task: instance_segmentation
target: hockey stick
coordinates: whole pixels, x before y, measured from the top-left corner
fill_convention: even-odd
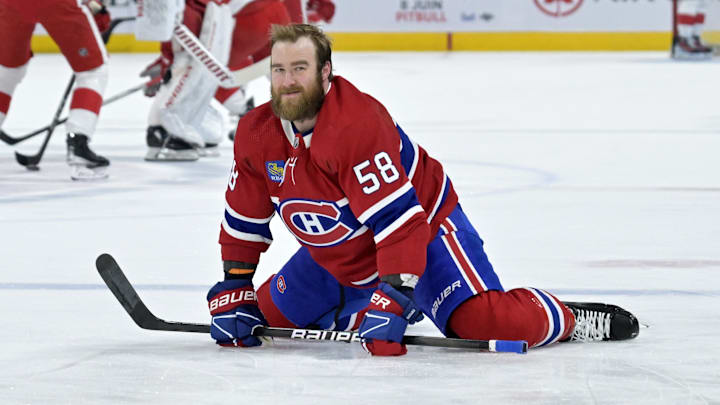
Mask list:
[[[210,333],[210,324],[187,323],[166,321],[156,317],[143,302],[132,285],[125,276],[115,259],[110,254],[101,254],[96,261],[96,266],[99,273],[108,287],[138,326],[144,329],[153,330],[206,333]],[[476,340],[421,336],[412,336],[406,335],[403,339],[403,344],[468,349],[481,351],[523,353],[527,353],[527,342],[523,341],[488,340]],[[262,336],[306,340],[334,341],[343,342],[361,342],[357,332],[265,327],[256,327],[253,331],[253,336]]]
[[[15,156],[18,163],[30,170],[39,170],[38,165],[43,155],[56,126],[59,124],[59,118],[75,81],[75,75],[74,73],[66,89],[60,104],[48,129],[46,136],[40,149],[35,155],[25,155],[15,152]],[[107,43],[112,33],[116,26],[123,22],[136,19],[134,17],[125,17],[112,20],[107,30],[102,35],[103,43]]]
[[[240,84],[236,82],[232,73],[225,65],[218,60],[186,26],[182,24],[177,24],[173,31],[173,36],[178,42],[191,56],[205,67],[213,76],[217,81],[221,87],[230,88],[239,86]]]
[[[66,103],[68,97],[71,91],[75,81],[75,75],[73,74],[65,90],[59,106],[54,116],[52,121],[47,130],[46,136],[40,149],[39,152],[34,155],[23,155],[16,151],[15,155],[17,162],[25,167],[29,170],[35,171],[39,170],[38,163],[39,163],[53,133],[59,122],[59,117]]]
[[[269,56],[246,67],[238,70],[232,71],[226,66],[219,61],[214,56],[185,25],[180,24],[175,27],[173,36],[190,55],[194,59],[198,61],[211,74],[221,87],[226,88],[238,87],[250,81],[269,73],[270,69],[270,58]]]
[[[0,139],[9,144],[10,146],[33,137],[45,131],[49,130],[52,124],[51,124],[19,137],[13,137],[1,131],[0,132]],[[134,93],[148,86],[148,83],[143,83],[138,85],[103,100],[102,106],[105,106]],[[60,125],[64,123],[68,120],[68,117],[64,117],[58,121],[56,125]]]

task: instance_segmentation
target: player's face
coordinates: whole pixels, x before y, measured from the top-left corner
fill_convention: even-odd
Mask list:
[[[286,42],[278,42],[273,46],[271,54],[271,104],[276,115],[281,118],[293,121],[309,119],[315,117],[321,106],[324,98],[324,93],[322,75],[318,70],[314,45],[308,37],[303,37],[294,43]]]

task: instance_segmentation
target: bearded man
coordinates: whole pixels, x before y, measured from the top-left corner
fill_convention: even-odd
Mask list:
[[[483,249],[483,242],[461,208],[451,182],[440,164],[409,138],[379,102],[339,76],[333,76],[330,41],[319,28],[302,24],[272,27],[271,37],[271,102],[256,108],[239,121],[235,139],[233,168],[226,193],[226,207],[220,237],[225,279],[212,287],[207,297],[212,318],[211,335],[219,345],[254,346],[261,343],[251,332],[260,325],[358,331],[365,348],[374,355],[401,355],[407,352],[401,341],[407,326],[427,316],[444,335],[472,339],[526,340],[530,348],[564,340],[621,340],[635,337],[639,331],[636,317],[617,306],[586,303],[564,303],[548,292],[534,288],[519,288],[505,291]],[[276,213],[302,246],[283,267],[256,290],[252,281],[261,253],[273,242],[269,222]]]

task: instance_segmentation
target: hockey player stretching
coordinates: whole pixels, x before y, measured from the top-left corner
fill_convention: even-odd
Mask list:
[[[211,335],[220,345],[253,346],[261,344],[250,332],[258,325],[346,330],[358,329],[367,350],[374,355],[401,355],[407,352],[401,341],[407,326],[427,316],[445,336],[473,339],[526,340],[531,348],[565,340],[624,340],[638,335],[638,321],[629,312],[612,305],[562,302],[550,293],[533,287],[505,290],[483,250],[483,242],[459,205],[457,195],[441,164],[407,136],[380,102],[359,90],[344,78],[332,74],[330,40],[316,27],[303,24],[273,27],[271,35],[271,102],[257,107],[239,121],[235,142],[233,167],[226,193],[226,205],[220,236],[225,277],[207,293],[212,318]],[[255,292],[252,279],[259,258],[273,240],[268,223],[276,213],[303,247]]]
[[[75,86],[72,94],[69,117],[67,123],[67,160],[72,170],[73,178],[89,179],[106,177],[105,170],[110,163],[107,159],[94,153],[88,145],[95,129],[108,76],[106,64],[107,54],[100,33],[109,25],[109,15],[100,0],[44,0],[24,1],[0,0],[0,39],[3,43],[0,47],[0,128],[8,112],[14,89],[24,76],[32,53],[30,47],[32,34],[36,24],[40,23],[54,40],[69,63],[75,75]]]

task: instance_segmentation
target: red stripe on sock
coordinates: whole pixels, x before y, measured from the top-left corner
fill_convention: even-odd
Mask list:
[[[223,103],[228,99],[240,89],[239,87],[231,88],[226,88],[218,87],[218,89],[215,94],[215,99],[219,101],[221,103]]]
[[[705,14],[697,14],[695,18],[695,23],[698,24],[703,24],[705,21]]]
[[[102,96],[95,91],[88,88],[78,88],[74,90],[70,108],[73,109],[84,109],[92,112],[98,115],[102,104]]]
[[[11,97],[10,95],[2,92],[0,92],[0,112],[7,114],[10,105]]]
[[[690,25],[694,24],[696,19],[695,16],[691,15],[683,14],[678,14],[677,17],[677,24],[681,25],[686,24]]]

